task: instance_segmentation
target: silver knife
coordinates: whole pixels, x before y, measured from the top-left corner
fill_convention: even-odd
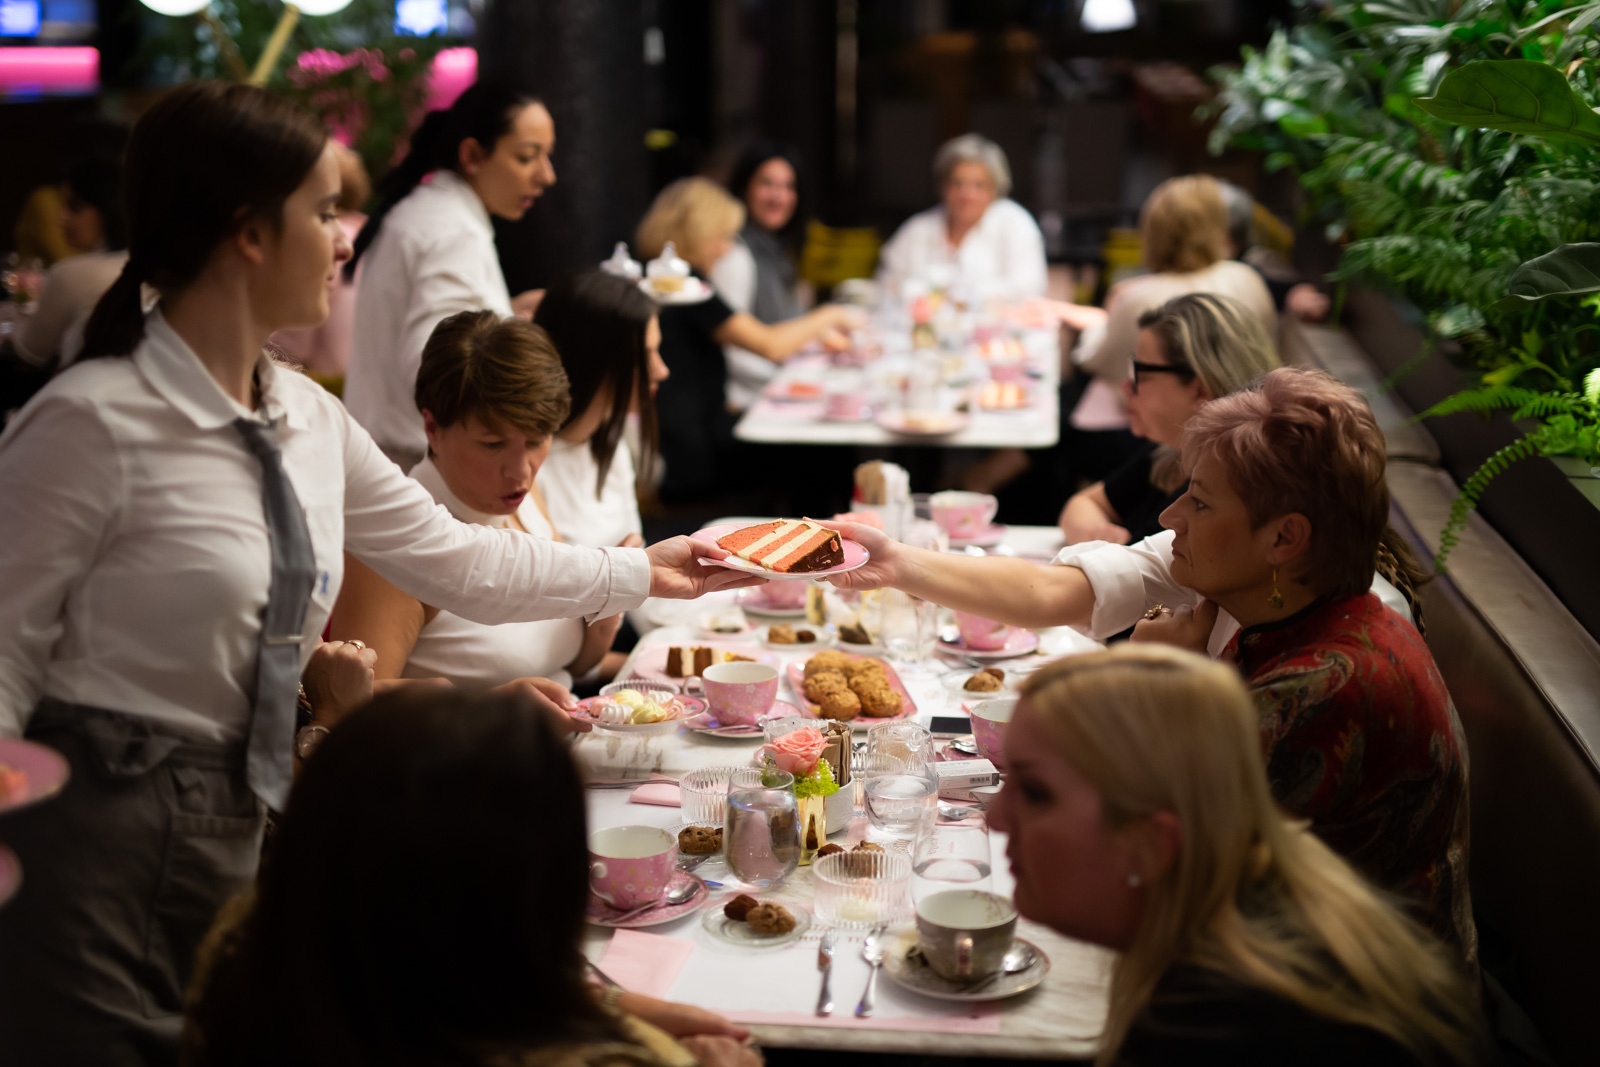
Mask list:
[[[822,979],[816,1009],[817,1016],[828,1016],[834,1008],[830,982],[833,953],[837,931],[830,929],[823,936],[819,944],[817,960]]]

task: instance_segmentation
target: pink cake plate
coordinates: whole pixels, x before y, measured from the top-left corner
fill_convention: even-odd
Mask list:
[[[998,649],[977,649],[967,644],[964,640],[948,641],[941,638],[938,643],[940,650],[979,660],[1000,660],[1017,657],[1031,653],[1039,647],[1040,639],[1036,632],[1025,630],[1016,630],[1011,633],[1003,646]]]
[[[698,559],[702,565],[724,567],[778,581],[807,581],[855,570],[866,564],[870,557],[865,547],[854,541],[841,537],[844,559],[844,563],[829,569],[799,573],[779,572],[730,555],[722,560]],[[714,545],[722,537],[753,524],[749,523],[732,523],[708,527],[690,535],[695,540]]]

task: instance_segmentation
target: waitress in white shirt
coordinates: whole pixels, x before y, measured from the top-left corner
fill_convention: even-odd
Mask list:
[[[1047,287],[1047,264],[1042,235],[1030,212],[1007,197],[1011,187],[1011,172],[1004,152],[996,143],[976,134],[964,134],[945,143],[937,152],[932,170],[941,192],[941,205],[909,218],[882,249],[878,278],[891,298],[903,296],[908,280],[943,289],[973,301],[1021,301],[1043,297]]]
[[[350,280],[358,262],[364,264],[356,295],[353,336],[343,398],[351,413],[389,456],[407,470],[424,456],[427,444],[411,393],[423,347],[438,322],[459,311],[486,310],[528,317],[538,298],[533,292],[511,298],[499,264],[490,216],[518,220],[556,179],[551,159],[556,139],[550,113],[535,97],[500,81],[479,81],[462,93],[449,109],[430,112],[412,137],[407,157],[380,182],[379,201],[354,243],[354,254],[343,270]]]
[[[571,409],[538,473],[537,484],[556,529],[565,541],[597,547],[643,543],[635,458],[628,440],[630,424],[636,420],[640,467],[652,467],[657,443],[656,389],[669,373],[659,351],[661,335],[655,304],[632,283],[595,269],[570,276],[551,286],[535,315],[535,322],[546,330],[561,359],[571,391]]]
[[[72,768],[66,789],[47,803],[6,816],[5,837],[27,871],[27,882],[0,914],[0,1047],[8,1064],[175,1064],[184,990],[196,948],[220,904],[254,878],[265,810],[285,802],[295,751],[308,752],[294,731],[295,687],[341,586],[343,548],[414,596],[480,622],[615,615],[652,595],[685,597],[741,583],[739,572],[700,566],[695,556],[724,554],[677,538],[646,550],[578,548],[457,521],[390,463],[332,395],[268,359],[262,346],[276,328],[315,325],[328,315],[328,286],[349,249],[336,218],[338,161],[318,123],[284,99],[254,87],[197,82],[169,91],[138,122],[128,150],[125,175],[130,261],[89,319],[81,361],[53,380],[12,420],[0,448],[0,736],[34,738],[60,750]],[[141,307],[141,282],[161,297],[148,316]]]

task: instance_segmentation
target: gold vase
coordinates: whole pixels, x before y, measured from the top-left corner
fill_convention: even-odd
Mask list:
[[[809,865],[817,850],[827,843],[826,805],[824,796],[818,795],[797,798],[801,833],[801,865]]]

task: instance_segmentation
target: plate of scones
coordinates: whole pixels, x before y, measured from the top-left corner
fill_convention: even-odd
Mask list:
[[[908,717],[916,713],[916,705],[892,666],[879,657],[854,655],[834,649],[823,649],[803,662],[789,663],[787,670],[791,685],[810,713],[818,717],[849,723],[856,729],[864,729],[874,722]]]

